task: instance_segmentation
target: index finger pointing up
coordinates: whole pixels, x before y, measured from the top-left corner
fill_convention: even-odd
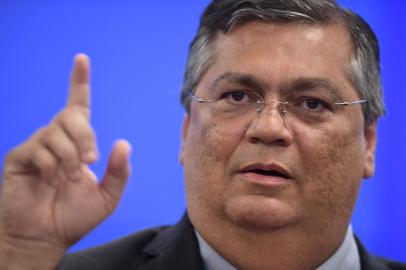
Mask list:
[[[89,83],[90,71],[90,62],[88,56],[84,54],[77,54],[74,60],[74,64],[71,76],[69,96],[68,99],[67,106],[78,106],[84,109],[89,109],[90,105],[90,87]]]

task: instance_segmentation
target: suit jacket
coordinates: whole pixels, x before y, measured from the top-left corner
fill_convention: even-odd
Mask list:
[[[192,225],[186,213],[181,220],[174,226],[163,226],[145,230],[107,244],[102,246],[67,255],[63,259],[57,270],[167,270],[203,270],[203,262],[199,250],[198,242]],[[369,255],[358,239],[356,239],[360,255],[362,270],[395,270],[406,269],[406,264],[390,261]]]

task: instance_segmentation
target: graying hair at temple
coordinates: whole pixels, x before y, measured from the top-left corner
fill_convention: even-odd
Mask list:
[[[225,34],[238,25],[253,21],[259,21],[281,23],[289,23],[326,24],[338,22],[346,26],[351,35],[354,46],[354,51],[347,69],[347,75],[357,90],[360,98],[369,100],[363,106],[363,112],[367,125],[375,122],[385,111],[383,102],[380,70],[379,47],[378,41],[373,31],[367,23],[358,15],[349,10],[343,9],[333,0],[213,0],[203,13],[198,31],[190,46],[188,59],[182,88],[181,101],[186,111],[190,114],[190,99],[187,91],[194,91],[201,78],[215,60],[212,48],[214,39],[219,31]]]

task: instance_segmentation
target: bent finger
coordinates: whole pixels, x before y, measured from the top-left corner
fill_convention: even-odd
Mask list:
[[[48,127],[47,131],[41,139],[41,143],[50,150],[50,151],[61,164],[63,169],[71,180],[76,180],[80,178],[81,172],[80,167],[81,163],[78,152],[75,145],[66,133],[62,129],[59,125],[53,125]]]
[[[98,152],[96,140],[96,136],[94,132],[87,119],[83,115],[79,113],[74,109],[67,109],[56,119],[56,123],[59,124],[73,142],[79,154],[81,161],[88,164],[96,161],[98,157]]]
[[[33,155],[32,162],[33,165],[37,168],[38,168],[42,179],[48,183],[50,185],[55,187],[57,184],[57,178],[56,176],[58,167],[58,163],[59,163],[56,157],[46,148],[42,146],[39,146],[35,151]]]

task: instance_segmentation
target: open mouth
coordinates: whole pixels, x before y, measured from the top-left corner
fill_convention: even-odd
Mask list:
[[[284,180],[290,180],[293,178],[292,177],[288,170],[284,169],[283,166],[278,165],[274,163],[267,163],[269,164],[261,163],[255,163],[257,164],[252,164],[244,167],[240,172],[244,174],[251,179],[256,179],[262,181],[266,181],[266,182],[275,180],[279,181],[283,179]]]
[[[267,170],[259,169],[255,169],[253,170],[249,170],[244,172],[249,172],[258,174],[266,176],[270,176],[279,177],[287,179],[290,178],[287,175],[279,171],[275,170]]]

